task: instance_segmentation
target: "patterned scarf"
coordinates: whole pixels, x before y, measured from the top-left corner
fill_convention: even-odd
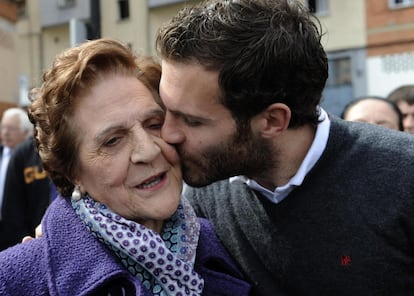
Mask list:
[[[72,206],[82,221],[96,238],[110,247],[120,259],[129,272],[138,278],[143,285],[155,295],[190,295],[194,296],[201,295],[204,284],[203,280],[193,269],[198,241],[200,226],[193,209],[186,199],[182,198],[177,210],[171,218],[165,221],[161,235],[142,225],[124,218],[112,211],[103,204],[93,200],[90,196],[85,196],[78,201],[72,200]]]

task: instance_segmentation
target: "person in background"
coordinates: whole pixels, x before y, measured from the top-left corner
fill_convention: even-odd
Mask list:
[[[384,98],[375,96],[359,97],[352,101],[345,106],[342,112],[341,117],[342,119],[350,121],[365,122],[382,126],[396,130],[403,131],[403,121],[402,114],[396,103]]]
[[[388,96],[388,100],[395,102],[398,106],[403,116],[403,121],[404,131],[408,133],[414,134],[414,85],[405,85],[400,87],[399,87],[392,91]]]
[[[22,143],[16,146],[10,159],[8,169],[4,190],[4,197],[2,219],[0,222],[0,250],[3,250],[20,242],[23,236],[35,236],[34,229],[39,224],[44,213],[49,204],[56,196],[56,191],[54,186],[47,174],[43,169],[39,155],[32,136],[31,136]]]
[[[182,178],[178,156],[174,148],[160,139],[160,130],[164,120],[164,111],[159,104],[158,89],[161,67],[151,59],[135,56],[126,45],[110,39],[98,39],[67,50],[57,57],[50,69],[44,73],[42,86],[32,92],[32,102],[29,107],[29,115],[35,126],[35,138],[43,166],[61,194],[49,207],[42,221],[43,237],[0,251],[0,295],[248,295],[250,288],[219,241],[210,223],[206,220],[197,218],[192,207],[185,198],[181,198]]]
[[[2,221],[3,217],[4,189],[7,173],[9,161],[13,150],[15,147],[33,134],[33,127],[28,118],[26,111],[20,108],[14,107],[6,110],[3,114],[0,125],[0,130],[2,142],[2,146],[0,148],[0,222]]]
[[[317,19],[299,1],[279,0],[210,0],[182,10],[159,29],[157,40],[157,50],[162,63],[160,95],[167,110],[161,133],[164,140],[175,146],[180,156],[185,182],[189,185],[184,192],[199,214],[212,222],[219,237],[253,286],[253,295],[414,295],[414,139],[411,135],[374,125],[349,122],[328,114],[319,106],[328,74],[328,59],[321,43],[322,33]]]

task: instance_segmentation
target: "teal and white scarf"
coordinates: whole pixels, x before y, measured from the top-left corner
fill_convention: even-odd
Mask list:
[[[156,295],[190,295],[194,296],[201,295],[204,284],[203,279],[193,270],[200,229],[200,225],[192,207],[186,199],[182,198],[177,210],[171,218],[166,220],[161,235],[138,223],[126,219],[115,213],[103,204],[95,201],[88,195],[77,201],[72,200],[72,206],[82,221],[96,238],[110,247],[116,254],[130,273],[137,277],[144,286]]]

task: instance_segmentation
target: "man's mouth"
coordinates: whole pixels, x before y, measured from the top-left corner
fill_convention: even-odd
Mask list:
[[[157,185],[165,178],[166,174],[167,173],[163,173],[159,175],[151,178],[142,183],[137,186],[138,189],[149,189],[156,186]]]

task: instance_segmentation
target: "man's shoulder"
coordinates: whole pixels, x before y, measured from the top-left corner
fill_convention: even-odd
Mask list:
[[[246,184],[230,183],[228,179],[222,181],[216,182],[204,187],[198,188],[186,187],[183,194],[189,201],[192,205],[198,217],[204,217],[213,221],[223,221],[235,215],[243,208],[254,208],[258,207],[258,200],[254,192],[247,187]]]
[[[391,153],[396,151],[403,159],[406,155],[408,158],[414,155],[414,138],[411,134],[386,128],[376,125],[357,122],[350,122],[335,118],[331,119],[330,142],[340,143],[343,149],[348,147],[346,146],[359,147],[371,153],[387,151]]]
[[[251,286],[244,280],[241,272],[217,236],[212,224],[206,219],[199,218],[201,228],[200,231],[200,236],[197,251],[195,266],[196,271],[205,279],[205,293],[213,295],[223,294],[228,295],[248,295]]]
[[[200,199],[208,202],[208,201],[228,199],[233,196],[247,195],[250,194],[250,190],[248,188],[245,184],[235,183],[231,183],[228,178],[224,180],[218,181],[206,186],[197,188],[186,185],[184,187],[183,195],[190,199]]]
[[[30,154],[34,152],[37,153],[37,149],[35,145],[35,143],[33,137],[29,137],[29,138],[22,142],[23,143],[18,144],[14,150],[14,154],[19,154],[24,155],[29,153]]]

